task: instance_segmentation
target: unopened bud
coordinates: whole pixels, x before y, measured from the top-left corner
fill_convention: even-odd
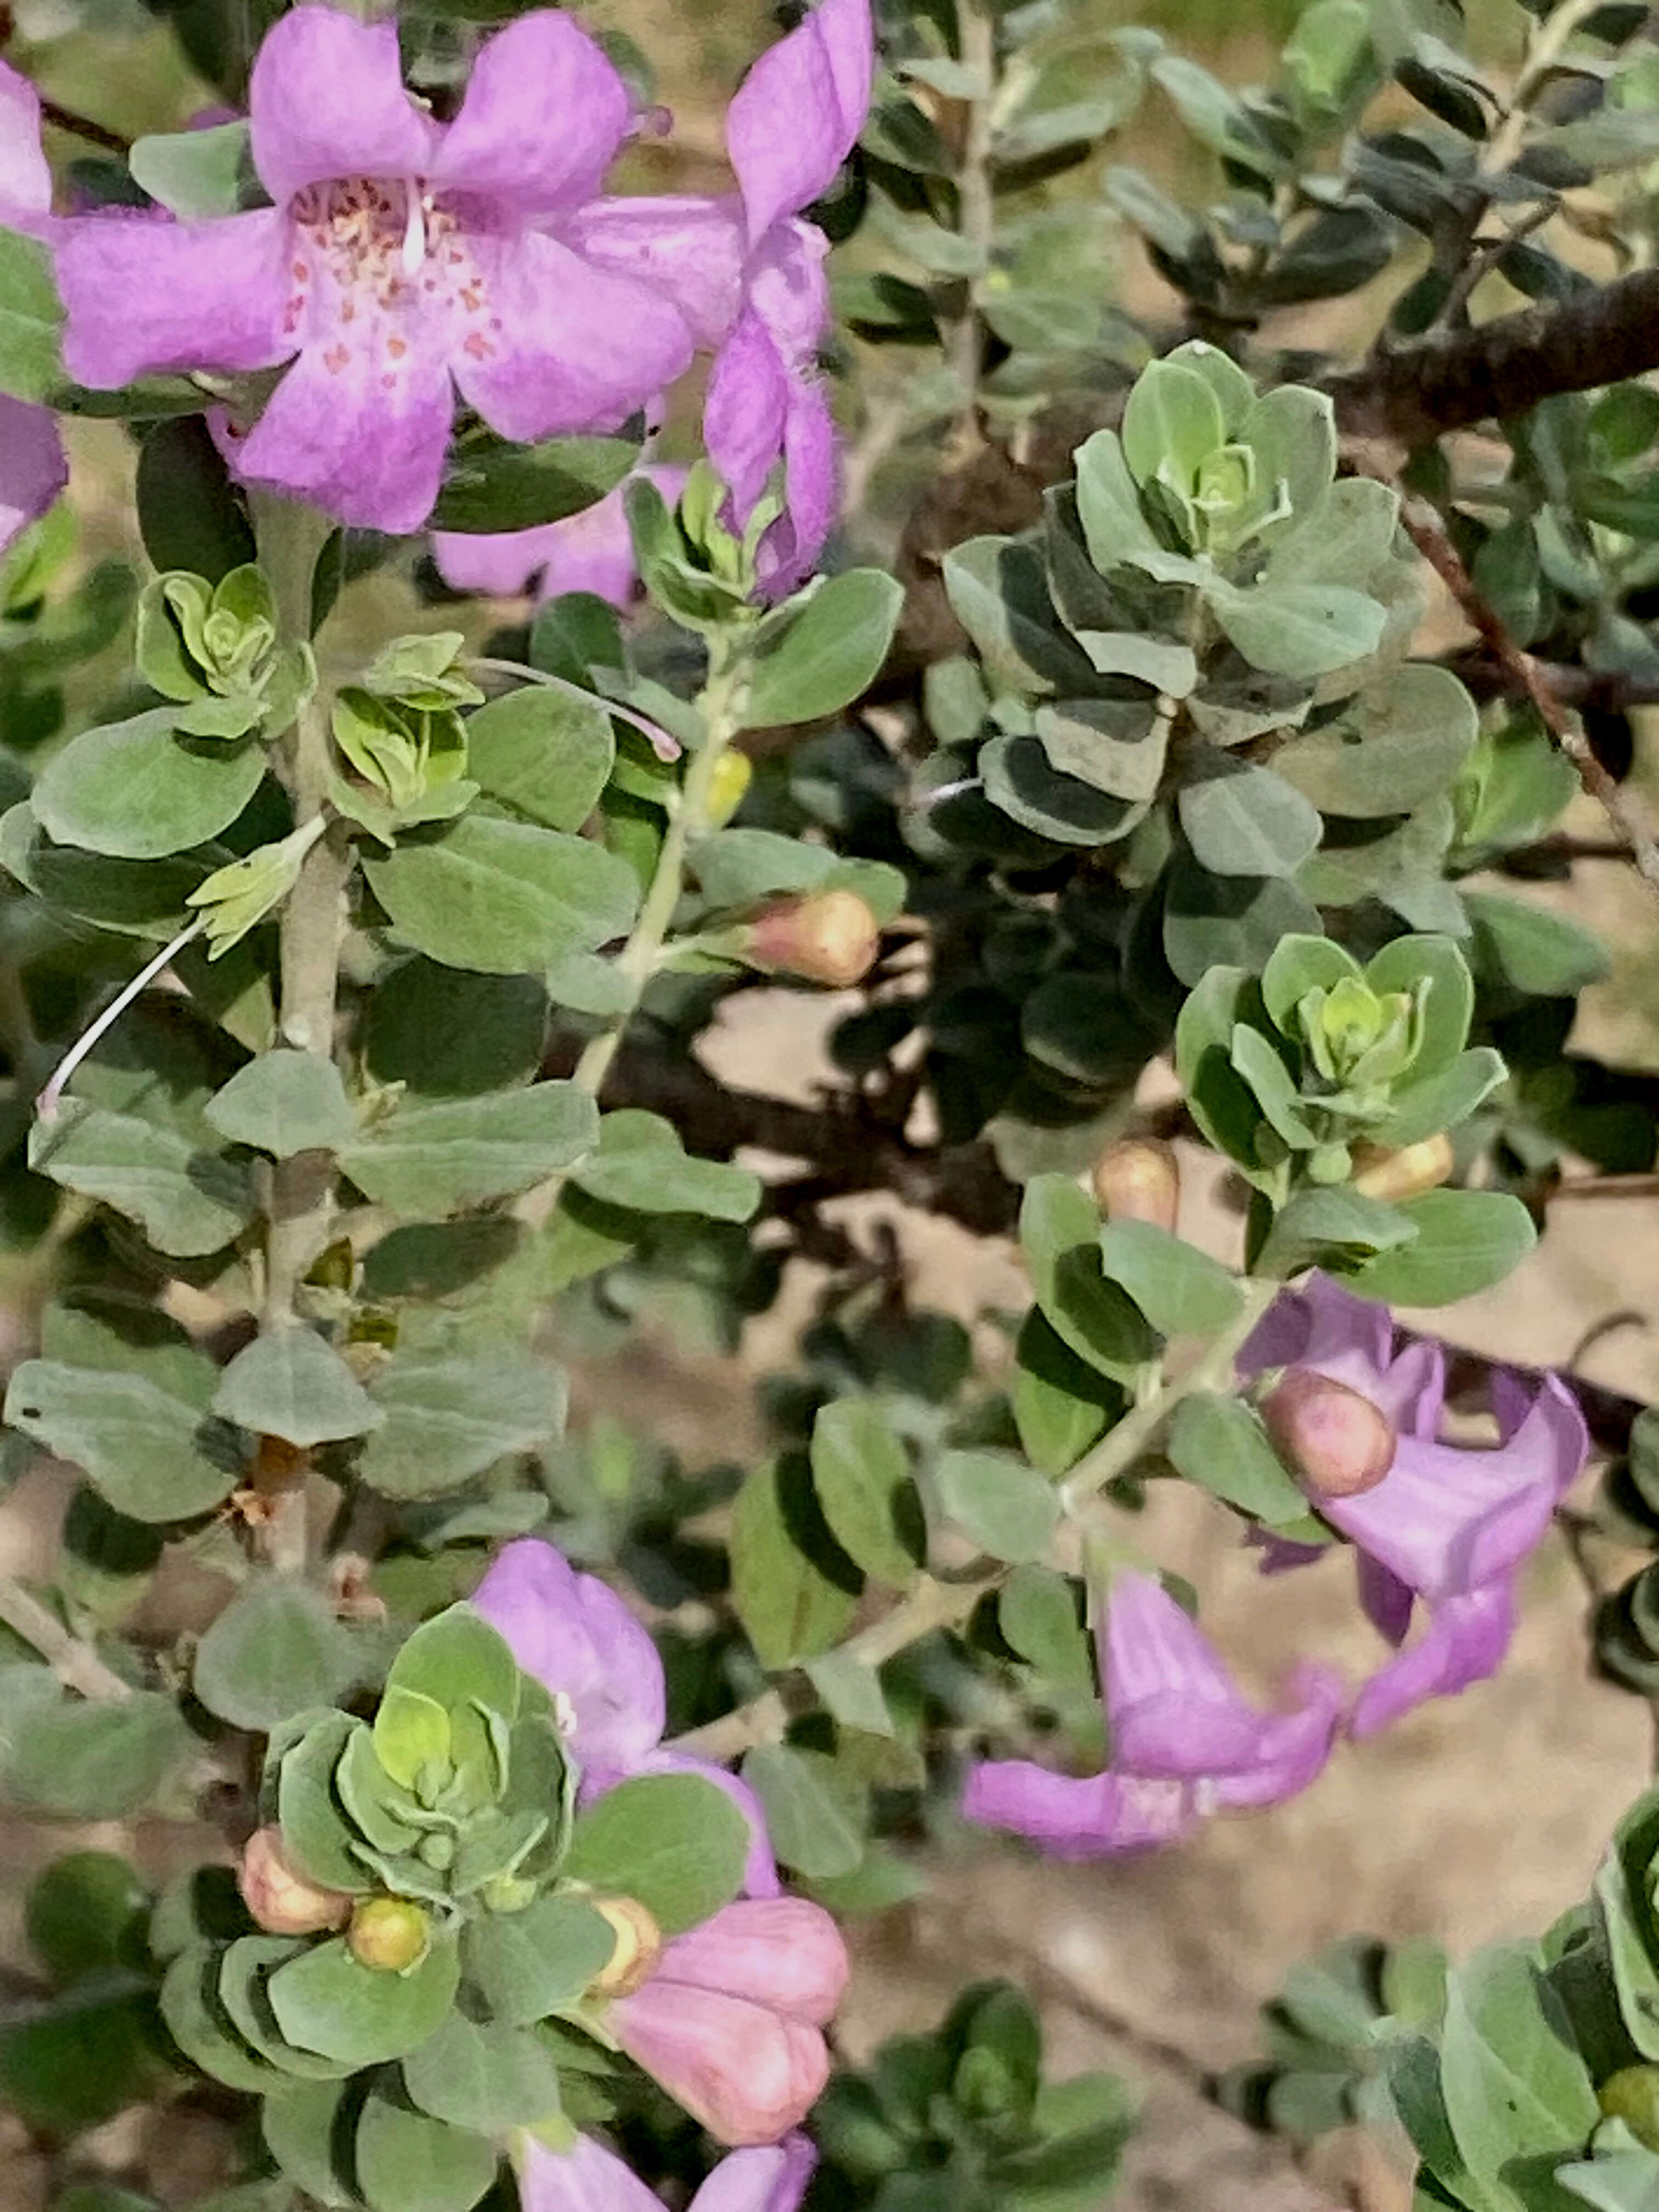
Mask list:
[[[382,1896],[359,1905],[352,1916],[347,1940],[353,1956],[362,1965],[375,1971],[404,1972],[419,1963],[429,1947],[429,1917],[421,1907],[407,1900]]]
[[[1121,1140],[1108,1147],[1095,1162],[1091,1176],[1093,1194],[1103,1215],[1109,1219],[1146,1222],[1172,1233],[1176,1228],[1180,1193],[1180,1167],[1174,1147],[1161,1139],[1140,1138]]]
[[[868,903],[850,890],[836,889],[783,901],[764,910],[748,927],[745,954],[755,965],[845,989],[860,981],[873,963],[879,950],[879,927]]]
[[[1620,2069],[1602,2083],[1597,2090],[1597,2099],[1603,2117],[1622,2120],[1639,2142],[1650,2150],[1659,2150],[1659,2065],[1637,2064]]]
[[[246,1844],[237,1872],[237,1886],[250,1913],[258,1925],[271,1934],[298,1936],[342,1927],[352,1911],[350,1896],[315,1885],[295,1869],[286,1855],[281,1828],[272,1824],[257,1830]]]
[[[604,1998],[629,1996],[650,1978],[660,1958],[664,1939],[659,1923],[645,1905],[629,1896],[594,1899],[594,1908],[613,1929],[617,1940],[611,1960],[589,1987],[592,1994]]]
[[[1413,1197],[1445,1183],[1454,1169],[1454,1152],[1450,1138],[1444,1132],[1397,1150],[1372,1146],[1361,1147],[1355,1156],[1352,1188],[1362,1194],[1376,1200],[1396,1200]]]
[[[752,765],[747,755],[731,750],[724,750],[713,767],[705,802],[706,826],[712,830],[724,826],[734,814],[748,790],[752,779]]]
[[[1368,1492],[1385,1479],[1394,1462],[1397,1438],[1388,1416],[1362,1394],[1311,1369],[1289,1369],[1266,1399],[1261,1408],[1267,1427],[1283,1458],[1315,1495],[1342,1499]]]

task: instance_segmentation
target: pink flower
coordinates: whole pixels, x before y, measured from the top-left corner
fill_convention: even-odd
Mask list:
[[[618,2157],[590,2138],[580,2137],[569,2153],[555,2153],[527,2136],[520,2186],[523,2212],[662,2212],[660,2201]],[[739,2150],[724,2159],[697,2191],[687,2212],[798,2212],[817,2162],[816,2150],[805,2137],[793,2134],[775,2146]]]
[[[1313,1782],[1328,1759],[1342,1703],[1341,1684],[1323,1668],[1303,1668],[1291,1680],[1296,1702],[1287,1711],[1263,1714],[1243,1699],[1206,1636],[1158,1580],[1127,1571],[1113,1581],[1099,1645],[1112,1764],[1094,1778],[1068,1778],[1026,1761],[982,1762],[970,1772],[962,1808],[966,1819],[1027,1837],[1056,1856],[1083,1858],[1140,1850],[1181,1838],[1215,1808],[1276,1804]]]
[[[587,509],[549,525],[507,533],[434,532],[433,554],[440,573],[453,589],[509,598],[533,589],[538,604],[568,592],[589,592],[623,611],[632,603],[638,582],[626,508],[624,483]],[[647,464],[634,472],[656,485],[670,506],[678,501],[689,472],[684,467]]]
[[[844,1994],[849,1964],[836,1923],[824,1910],[802,1899],[739,1900],[665,1947],[658,1970],[641,1990],[612,2003],[607,2022],[623,2049],[720,2142],[735,2147],[775,2143],[799,2124],[822,2092],[829,2075],[829,2051],[822,2032]]]
[[[115,211],[71,224],[59,258],[71,373],[100,388],[159,370],[255,371],[291,363],[238,455],[241,475],[315,502],[345,522],[405,533],[421,526],[436,501],[456,390],[500,435],[517,441],[614,428],[688,365],[693,336],[674,304],[630,274],[600,267],[570,240],[630,126],[627,88],[600,48],[563,12],[525,15],[485,43],[454,121],[439,125],[403,90],[396,28],[303,4],[276,21],[254,64],[250,95],[253,165],[276,205],[217,220],[165,224]]]
[[[55,419],[49,410],[0,393],[0,552],[50,507],[67,483],[67,464]],[[40,102],[33,85],[3,62],[0,62],[0,224],[40,237],[51,230],[52,179],[40,143]]]

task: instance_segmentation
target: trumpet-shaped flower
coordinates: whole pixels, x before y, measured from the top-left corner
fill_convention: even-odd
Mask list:
[[[1397,1352],[1389,1313],[1315,1274],[1303,1289],[1281,1297],[1245,1346],[1238,1364],[1246,1374],[1276,1368],[1328,1376],[1368,1398],[1391,1422],[1398,1441],[1387,1474],[1357,1495],[1318,1497],[1320,1512],[1357,1547],[1361,1602],[1376,1627],[1398,1651],[1362,1689],[1348,1723],[1352,1735],[1367,1737],[1431,1696],[1453,1693],[1496,1672],[1512,1637],[1517,1571],[1549,1528],[1556,1506],[1583,1467],[1589,1444],[1583,1417],[1571,1393],[1553,1376],[1530,1389],[1502,1372],[1494,1378],[1493,1404],[1500,1439],[1495,1449],[1478,1449],[1441,1443],[1445,1361],[1439,1346],[1417,1340]],[[1282,1545],[1270,1547],[1267,1569],[1301,1564],[1318,1553]],[[1408,1646],[1406,1639],[1419,1602],[1427,1616],[1423,1635]]]
[[[625,486],[619,486],[592,507],[555,523],[507,533],[433,533],[434,558],[441,576],[453,589],[506,597],[533,590],[538,604],[568,592],[590,592],[623,610],[633,601],[638,579],[625,503]],[[648,464],[635,472],[656,485],[671,506],[678,501],[689,472],[684,467]]]
[[[635,1775],[668,1771],[696,1772],[725,1790],[745,1814],[752,1836],[744,1886],[751,1898],[775,1898],[781,1888],[759,1802],[747,1786],[723,1768],[663,1747],[666,1686],[660,1657],[646,1628],[604,1582],[575,1571],[553,1545],[527,1537],[504,1547],[473,1595],[472,1604],[508,1643],[520,1667],[553,1692],[581,1774],[580,1790],[584,1803]]]
[[[590,2138],[580,2137],[568,2153],[556,2153],[527,2136],[520,2185],[525,2212],[662,2212],[660,2201],[620,2158]],[[806,2137],[793,2134],[776,2145],[738,2150],[724,2158],[693,2197],[687,2212],[798,2212],[817,2160],[816,2151]]]
[[[1309,1785],[1327,1762],[1342,1704],[1341,1684],[1326,1670],[1304,1667],[1292,1679],[1293,1704],[1280,1713],[1261,1712],[1243,1698],[1207,1637],[1156,1579],[1127,1571],[1115,1578],[1106,1605],[1100,1656],[1111,1754],[1110,1768],[1095,1777],[1068,1778],[1026,1761],[982,1762],[969,1775],[962,1809],[969,1820],[1026,1836],[1054,1856],[1085,1858],[1141,1850],[1181,1838],[1216,1808],[1276,1804]]]
[[[48,410],[0,394],[0,552],[51,506],[67,483],[67,465],[56,421]],[[40,101],[33,86],[9,65],[0,61],[0,225],[39,236],[51,228],[52,181],[40,143]]]
[[[108,387],[157,370],[259,371],[289,364],[237,455],[241,476],[315,503],[345,522],[406,533],[424,523],[436,499],[456,392],[501,436],[517,441],[615,428],[688,365],[692,334],[672,301],[631,274],[598,266],[570,238],[630,127],[630,96],[603,51],[564,13],[544,9],[520,17],[484,44],[455,120],[442,125],[403,89],[396,27],[304,4],[279,19],[261,46],[249,88],[253,165],[275,205],[214,220],[158,224],[143,215],[106,214],[70,225],[59,256],[70,371],[88,385]]]
[[[739,1900],[665,1946],[656,1970],[641,1989],[611,2004],[606,2023],[623,2049],[720,2142],[738,2147],[775,2143],[803,2120],[824,2087],[830,2062],[823,2031],[842,2000],[848,1973],[848,1954],[835,1921],[823,1908],[799,1898]]]

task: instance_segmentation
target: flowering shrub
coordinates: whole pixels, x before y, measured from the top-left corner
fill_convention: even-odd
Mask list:
[[[1504,21],[1513,67],[1474,58],[1443,0],[1310,0],[1263,87],[1236,92],[1157,34],[1072,6],[815,0],[723,88],[729,191],[638,191],[684,176],[645,53],[615,24],[518,5],[157,9],[178,128],[129,137],[43,97],[116,31],[79,1],[0,17],[0,1036],[9,1066],[0,1218],[17,1285],[3,1479],[50,1462],[72,1488],[51,1567],[0,1581],[0,1796],[19,1818],[132,1824],[129,1847],[53,1856],[24,1901],[33,1979],[0,2024],[0,2092],[51,2165],[55,2212],[155,2212],[149,2172],[100,2179],[102,2122],[192,2100],[219,2130],[206,2212],[1087,2211],[1112,2190],[1135,2100],[1111,2075],[1050,2076],[1033,2004],[1008,1983],[970,1986],[926,2033],[837,2039],[860,1922],[915,1893],[942,1843],[1109,1863],[1282,1804],[1370,1737],[1504,1667],[1534,1555],[1564,1530],[1595,1579],[1595,1665],[1659,1696],[1659,1560],[1607,1587],[1601,1549],[1659,1547],[1656,1415],[1577,1378],[1473,1359],[1447,1310],[1504,1281],[1576,1186],[1652,1192],[1654,1079],[1569,1048],[1577,994],[1607,969],[1596,939],[1512,884],[1612,856],[1659,888],[1659,852],[1627,787],[1633,715],[1656,692],[1659,289],[1649,264],[1659,101],[1646,6],[1525,0]],[[1659,2203],[1659,1811],[1650,1791],[1621,1822],[1589,1903],[1465,1963],[1350,1939],[1290,1976],[1261,2060],[1210,2086],[1228,2111],[1302,2141],[1358,2118],[1386,2132],[1423,2207],[1632,2212]],[[729,1353],[808,1262],[822,1272],[797,1361],[696,1465],[577,1400],[567,1372],[656,1324]],[[1264,1609],[1341,1547],[1383,1651],[1357,1681],[1314,1647],[1265,1686],[1142,1515],[1152,1485],[1183,1485],[1234,1537],[1220,1574]],[[902,1247],[832,1201],[874,1191],[1012,1245],[1030,1288],[995,1346],[914,1298]],[[721,1080],[702,1047],[740,994],[817,992],[836,1079],[816,1106]],[[1175,122],[1204,165],[1191,206],[1126,160]],[[1588,232],[1631,273],[1580,267]]]

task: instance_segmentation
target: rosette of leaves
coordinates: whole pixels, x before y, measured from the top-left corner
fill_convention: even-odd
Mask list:
[[[598,1907],[608,1897],[633,1899],[669,1934],[699,1923],[738,1893],[747,1845],[747,1826],[726,1795],[699,1776],[659,1775],[623,1784],[583,1814],[575,1813],[579,1771],[566,1740],[569,1717],[539,1682],[521,1674],[503,1639],[469,1607],[458,1604],[416,1631],[394,1660],[372,1720],[337,1707],[301,1712],[270,1737],[259,1808],[294,1872],[339,1901],[336,1933],[277,1935],[257,1927],[222,1890],[164,1899],[151,1936],[164,1967],[161,2013],[183,2055],[220,2082],[260,2096],[266,2148],[289,2181],[324,2205],[382,2212],[464,2212],[488,2192],[514,2131],[530,2127],[556,2145],[571,2140],[562,2077],[574,2065],[585,2118],[609,2109],[604,2077],[619,2069],[605,2046],[600,1980],[618,1948],[617,1929]]]
[[[881,2046],[866,2073],[836,2075],[814,2118],[826,2165],[813,2200],[836,2212],[1091,2212],[1107,2193],[1135,2122],[1134,2101],[1120,2079],[1101,2072],[1057,2081],[1044,2079],[1042,2028],[1027,1997],[1007,1983],[990,1983],[968,1989],[933,2033],[896,2038]]]
[[[1227,355],[1195,342],[1145,369],[1128,397],[1121,431],[1100,430],[1077,451],[1075,483],[1048,495],[1043,526],[1024,538],[974,538],[944,562],[951,605],[978,650],[980,668],[953,675],[947,722],[956,742],[928,764],[925,844],[931,852],[966,847],[1026,867],[1109,846],[1120,881],[1138,894],[1131,926],[1136,947],[1189,985],[1219,962],[1259,966],[1281,935],[1317,929],[1319,908],[1376,902],[1413,927],[1465,927],[1443,872],[1455,825],[1449,792],[1478,733],[1474,707],[1456,678],[1439,667],[1402,664],[1419,607],[1419,564],[1399,534],[1396,494],[1370,478],[1338,478],[1332,405],[1322,393],[1288,385],[1261,394]]]
[[[357,684],[341,688],[331,707],[333,738],[349,772],[332,776],[330,794],[337,808],[387,848],[400,829],[455,817],[478,795],[479,784],[467,779],[469,742],[461,708],[481,704],[484,694],[458,666],[465,640],[459,631],[397,638],[377,656]]]
[[[136,651],[139,673],[152,688],[181,707],[173,726],[182,735],[234,738],[265,722],[284,728],[317,683],[314,657],[308,645],[280,646],[276,599],[270,583],[256,563],[233,568],[215,584],[195,574],[174,571],[157,575],[142,592],[138,605]]]

